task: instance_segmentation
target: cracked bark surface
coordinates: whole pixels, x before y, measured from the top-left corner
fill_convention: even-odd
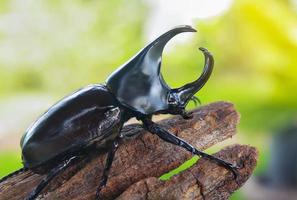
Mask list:
[[[230,146],[220,152],[216,155],[242,167],[239,171],[240,175],[235,182],[232,173],[219,166],[215,163],[201,158],[193,167],[174,177],[168,181],[161,181],[157,178],[163,174],[177,167],[192,156],[192,155],[183,149],[164,142],[155,135],[149,133],[143,130],[139,124],[125,126],[122,132],[126,135],[134,135],[120,143],[119,149],[116,153],[113,164],[111,168],[107,185],[101,192],[103,199],[189,199],[227,199],[231,193],[240,187],[248,178],[251,174],[256,164],[257,156],[257,151],[252,147],[240,145]],[[178,116],[173,117],[159,122],[163,127],[192,144],[198,149],[203,150],[217,143],[233,136],[236,132],[236,126],[239,121],[239,115],[231,103],[221,102],[216,102],[199,108],[193,111],[193,119],[185,120]],[[53,179],[50,183],[39,196],[39,199],[45,199],[49,200],[56,199],[63,200],[70,199],[74,200],[83,199],[94,199],[96,190],[102,173],[103,165],[105,158],[105,153],[91,152],[88,156],[84,158],[78,163],[70,167]],[[0,200],[23,199],[39,182],[45,176],[35,174],[28,169],[7,179],[0,183]]]
[[[226,170],[211,161],[204,159],[199,160],[193,167],[172,178],[168,181],[162,181],[156,177],[150,177],[142,180],[130,186],[126,191],[116,198],[118,200],[152,200],[156,199],[161,200],[165,200],[169,199],[174,200],[184,199],[188,200],[209,199],[213,200],[222,199],[228,199],[232,193],[242,185],[248,178],[256,165],[258,152],[255,148],[245,145],[234,145],[226,148],[215,154],[214,155],[237,164],[241,169],[239,170],[240,174],[235,182],[234,177]]]

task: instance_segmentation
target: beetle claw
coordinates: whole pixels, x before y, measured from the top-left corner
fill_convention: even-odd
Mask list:
[[[101,195],[101,189],[105,186],[101,186],[103,187],[98,188],[96,192],[96,196],[95,199],[98,200],[102,200],[103,199]]]
[[[240,176],[240,174],[238,170],[240,169],[240,167],[236,165],[230,164],[232,163],[227,163],[227,169],[231,171],[233,175],[233,177],[235,181],[238,185],[240,184],[238,179]]]
[[[184,111],[182,114],[183,119],[189,119],[193,118],[193,112],[188,112]]]

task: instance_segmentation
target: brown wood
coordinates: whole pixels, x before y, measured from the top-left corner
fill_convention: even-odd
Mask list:
[[[226,148],[218,153],[214,154],[219,157],[241,166],[239,170],[239,175],[235,181],[231,173],[214,163],[208,160],[204,159],[199,160],[193,167],[172,178],[168,181],[162,181],[156,177],[150,177],[133,184],[123,193],[116,199],[119,200],[165,200],[197,200],[201,199],[214,200],[224,200],[229,198],[231,194],[243,184],[251,175],[256,165],[258,154],[256,149],[252,147],[244,145],[234,145]]]
[[[161,184],[163,188],[168,186],[168,191],[176,186],[170,182],[189,173],[196,174],[203,189],[195,190],[196,187],[190,179],[184,179],[182,186],[185,190],[187,188],[199,193],[203,190],[203,194],[207,197],[213,196],[227,192],[228,194],[241,186],[225,180],[232,179],[232,174],[223,168],[202,159],[200,164],[171,180],[167,183],[160,182],[155,178],[175,168],[191,157],[191,154],[180,148],[167,143],[163,141],[156,136],[146,132],[138,124],[124,126],[123,133],[128,134],[138,134],[132,138],[127,139],[121,143],[117,152],[112,166],[107,185],[102,191],[103,199],[128,199],[124,197],[138,188],[133,186],[154,178],[153,185]],[[193,118],[189,120],[185,120],[178,116],[168,119],[159,122],[162,126],[192,144],[199,149],[203,150],[217,143],[233,136],[236,131],[236,126],[239,121],[239,115],[234,108],[232,104],[224,102],[219,102],[200,107],[194,111]],[[94,199],[96,189],[98,185],[102,172],[105,154],[96,153],[92,153],[79,163],[70,167],[51,181],[39,197],[48,200],[57,199],[61,200],[66,199]],[[0,200],[4,200],[23,199],[39,182],[43,176],[34,174],[29,170],[11,177],[0,183]],[[228,149],[220,155],[233,161],[233,158],[240,163],[246,163],[240,173],[239,183],[242,185],[251,173],[256,161],[256,154],[254,149],[247,147],[233,147],[232,149]],[[212,182],[207,181],[208,175]],[[196,199],[190,197],[182,199]],[[162,199],[161,196],[156,198]]]

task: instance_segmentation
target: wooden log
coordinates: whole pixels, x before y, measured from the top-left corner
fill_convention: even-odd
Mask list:
[[[155,135],[149,133],[142,129],[140,125],[129,125],[124,127],[123,133],[127,135],[136,135],[128,139],[122,141],[116,154],[110,173],[107,185],[102,191],[103,199],[110,199],[121,198],[128,192],[122,193],[126,190],[131,190],[132,185],[137,183],[150,177],[158,177],[167,172],[177,167],[192,156],[191,154],[179,147],[174,146],[163,141]],[[199,149],[203,150],[217,143],[233,136],[236,131],[236,126],[239,121],[239,115],[234,108],[232,104],[224,102],[217,102],[199,108],[193,111],[193,119],[185,120],[178,116],[173,117],[159,122],[162,126],[178,136],[189,142]],[[53,179],[50,183],[39,196],[40,199],[46,199],[50,200],[55,199],[94,199],[97,186],[100,180],[106,155],[101,152],[92,152],[80,162],[70,167]],[[28,195],[44,176],[35,174],[29,170],[25,171],[11,177],[0,183],[0,200],[5,200],[22,199]],[[222,172],[224,177],[231,177],[231,173],[214,164],[218,170]],[[202,174],[206,172],[207,168],[198,169]],[[235,156],[242,151],[234,151]],[[247,179],[239,179],[242,183]],[[220,179],[218,182],[213,181],[213,184],[219,183]],[[205,192],[206,196],[209,193]],[[241,187],[239,185],[235,188]],[[207,172],[212,173],[212,171]]]
[[[250,176],[255,168],[258,156],[257,150],[252,147],[244,145],[233,145],[235,146],[230,146],[219,152],[214,155],[230,162],[235,163],[242,168],[239,171],[239,175],[235,181],[234,177],[226,170],[221,168],[217,164],[205,159],[200,159],[197,164],[191,168],[172,178],[168,181],[163,181],[155,177],[149,177],[131,185],[126,191],[116,198],[116,200],[156,200],[154,199],[163,200],[201,200],[207,199],[210,200],[222,200],[229,199],[230,195],[244,183]]]

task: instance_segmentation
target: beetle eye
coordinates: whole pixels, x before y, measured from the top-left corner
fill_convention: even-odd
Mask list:
[[[171,94],[170,96],[169,94],[168,103],[173,105],[177,105],[177,102],[175,97]]]

